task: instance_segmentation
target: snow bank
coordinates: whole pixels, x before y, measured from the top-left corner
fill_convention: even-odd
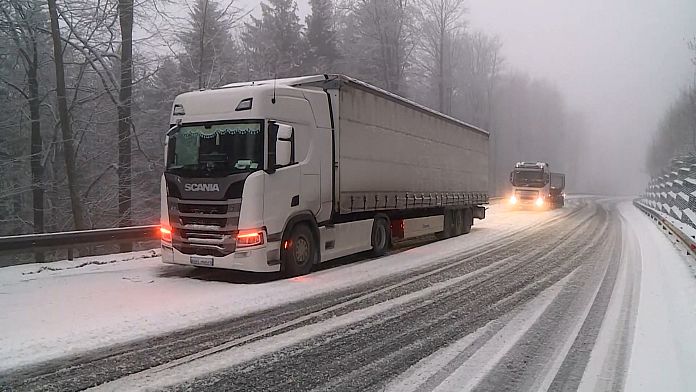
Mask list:
[[[620,206],[620,211],[638,240],[641,255],[642,265],[640,288],[640,297],[631,357],[625,387],[626,391],[696,391],[696,334],[693,329],[696,324],[696,282],[686,263],[693,261],[686,254],[674,246],[649,218],[627,201]]]

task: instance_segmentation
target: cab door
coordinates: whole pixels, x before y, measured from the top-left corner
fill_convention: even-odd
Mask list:
[[[264,188],[264,220],[268,234],[276,234],[282,232],[287,218],[299,209],[300,182],[301,176],[301,168],[295,158],[295,145],[294,128],[291,124],[269,121],[268,132],[267,154],[269,158],[266,163],[266,172]],[[289,141],[291,150],[289,162],[276,163],[276,150],[279,142],[283,143]],[[278,130],[282,127],[290,127],[290,137],[279,137]]]

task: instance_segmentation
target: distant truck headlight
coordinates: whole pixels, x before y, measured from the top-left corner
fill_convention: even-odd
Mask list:
[[[514,205],[515,204],[517,203],[517,199],[516,196],[512,195],[509,200],[510,204]]]
[[[544,205],[544,199],[542,197],[538,197],[535,202],[536,206],[540,207]]]

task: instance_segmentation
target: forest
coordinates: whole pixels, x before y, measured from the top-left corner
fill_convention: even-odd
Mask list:
[[[467,22],[467,6],[464,0],[309,0],[309,15],[301,17],[295,0],[264,0],[252,10],[235,0],[192,0],[188,3],[163,0],[0,0],[0,171],[0,235],[49,232],[158,223],[164,139],[172,101],[177,94],[191,90],[215,88],[234,82],[323,73],[342,73],[379,86],[491,132],[490,195],[502,195],[507,191],[509,169],[519,160],[549,161],[553,170],[566,172],[571,191],[582,145],[583,118],[566,105],[562,92],[547,80],[517,71],[504,57],[504,41],[471,28]],[[682,105],[693,104],[693,87],[673,109],[677,113]]]
[[[685,86],[665,113],[660,121],[647,155],[647,169],[651,176],[662,175],[673,157],[686,154],[696,154],[696,37],[688,43],[693,55],[691,61],[694,67],[694,76],[692,82]]]

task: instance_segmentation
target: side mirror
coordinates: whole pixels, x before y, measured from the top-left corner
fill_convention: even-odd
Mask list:
[[[271,122],[268,127],[269,131],[268,140],[268,155],[266,172],[270,174],[274,173],[278,167],[286,166],[294,161],[294,153],[293,149],[294,145],[294,134],[292,126]]]
[[[509,181],[511,183],[513,183],[513,176],[514,172],[510,172]]]
[[[291,126],[279,123],[276,142],[276,166],[286,166],[293,162],[293,156],[292,152],[293,148],[294,131]]]

